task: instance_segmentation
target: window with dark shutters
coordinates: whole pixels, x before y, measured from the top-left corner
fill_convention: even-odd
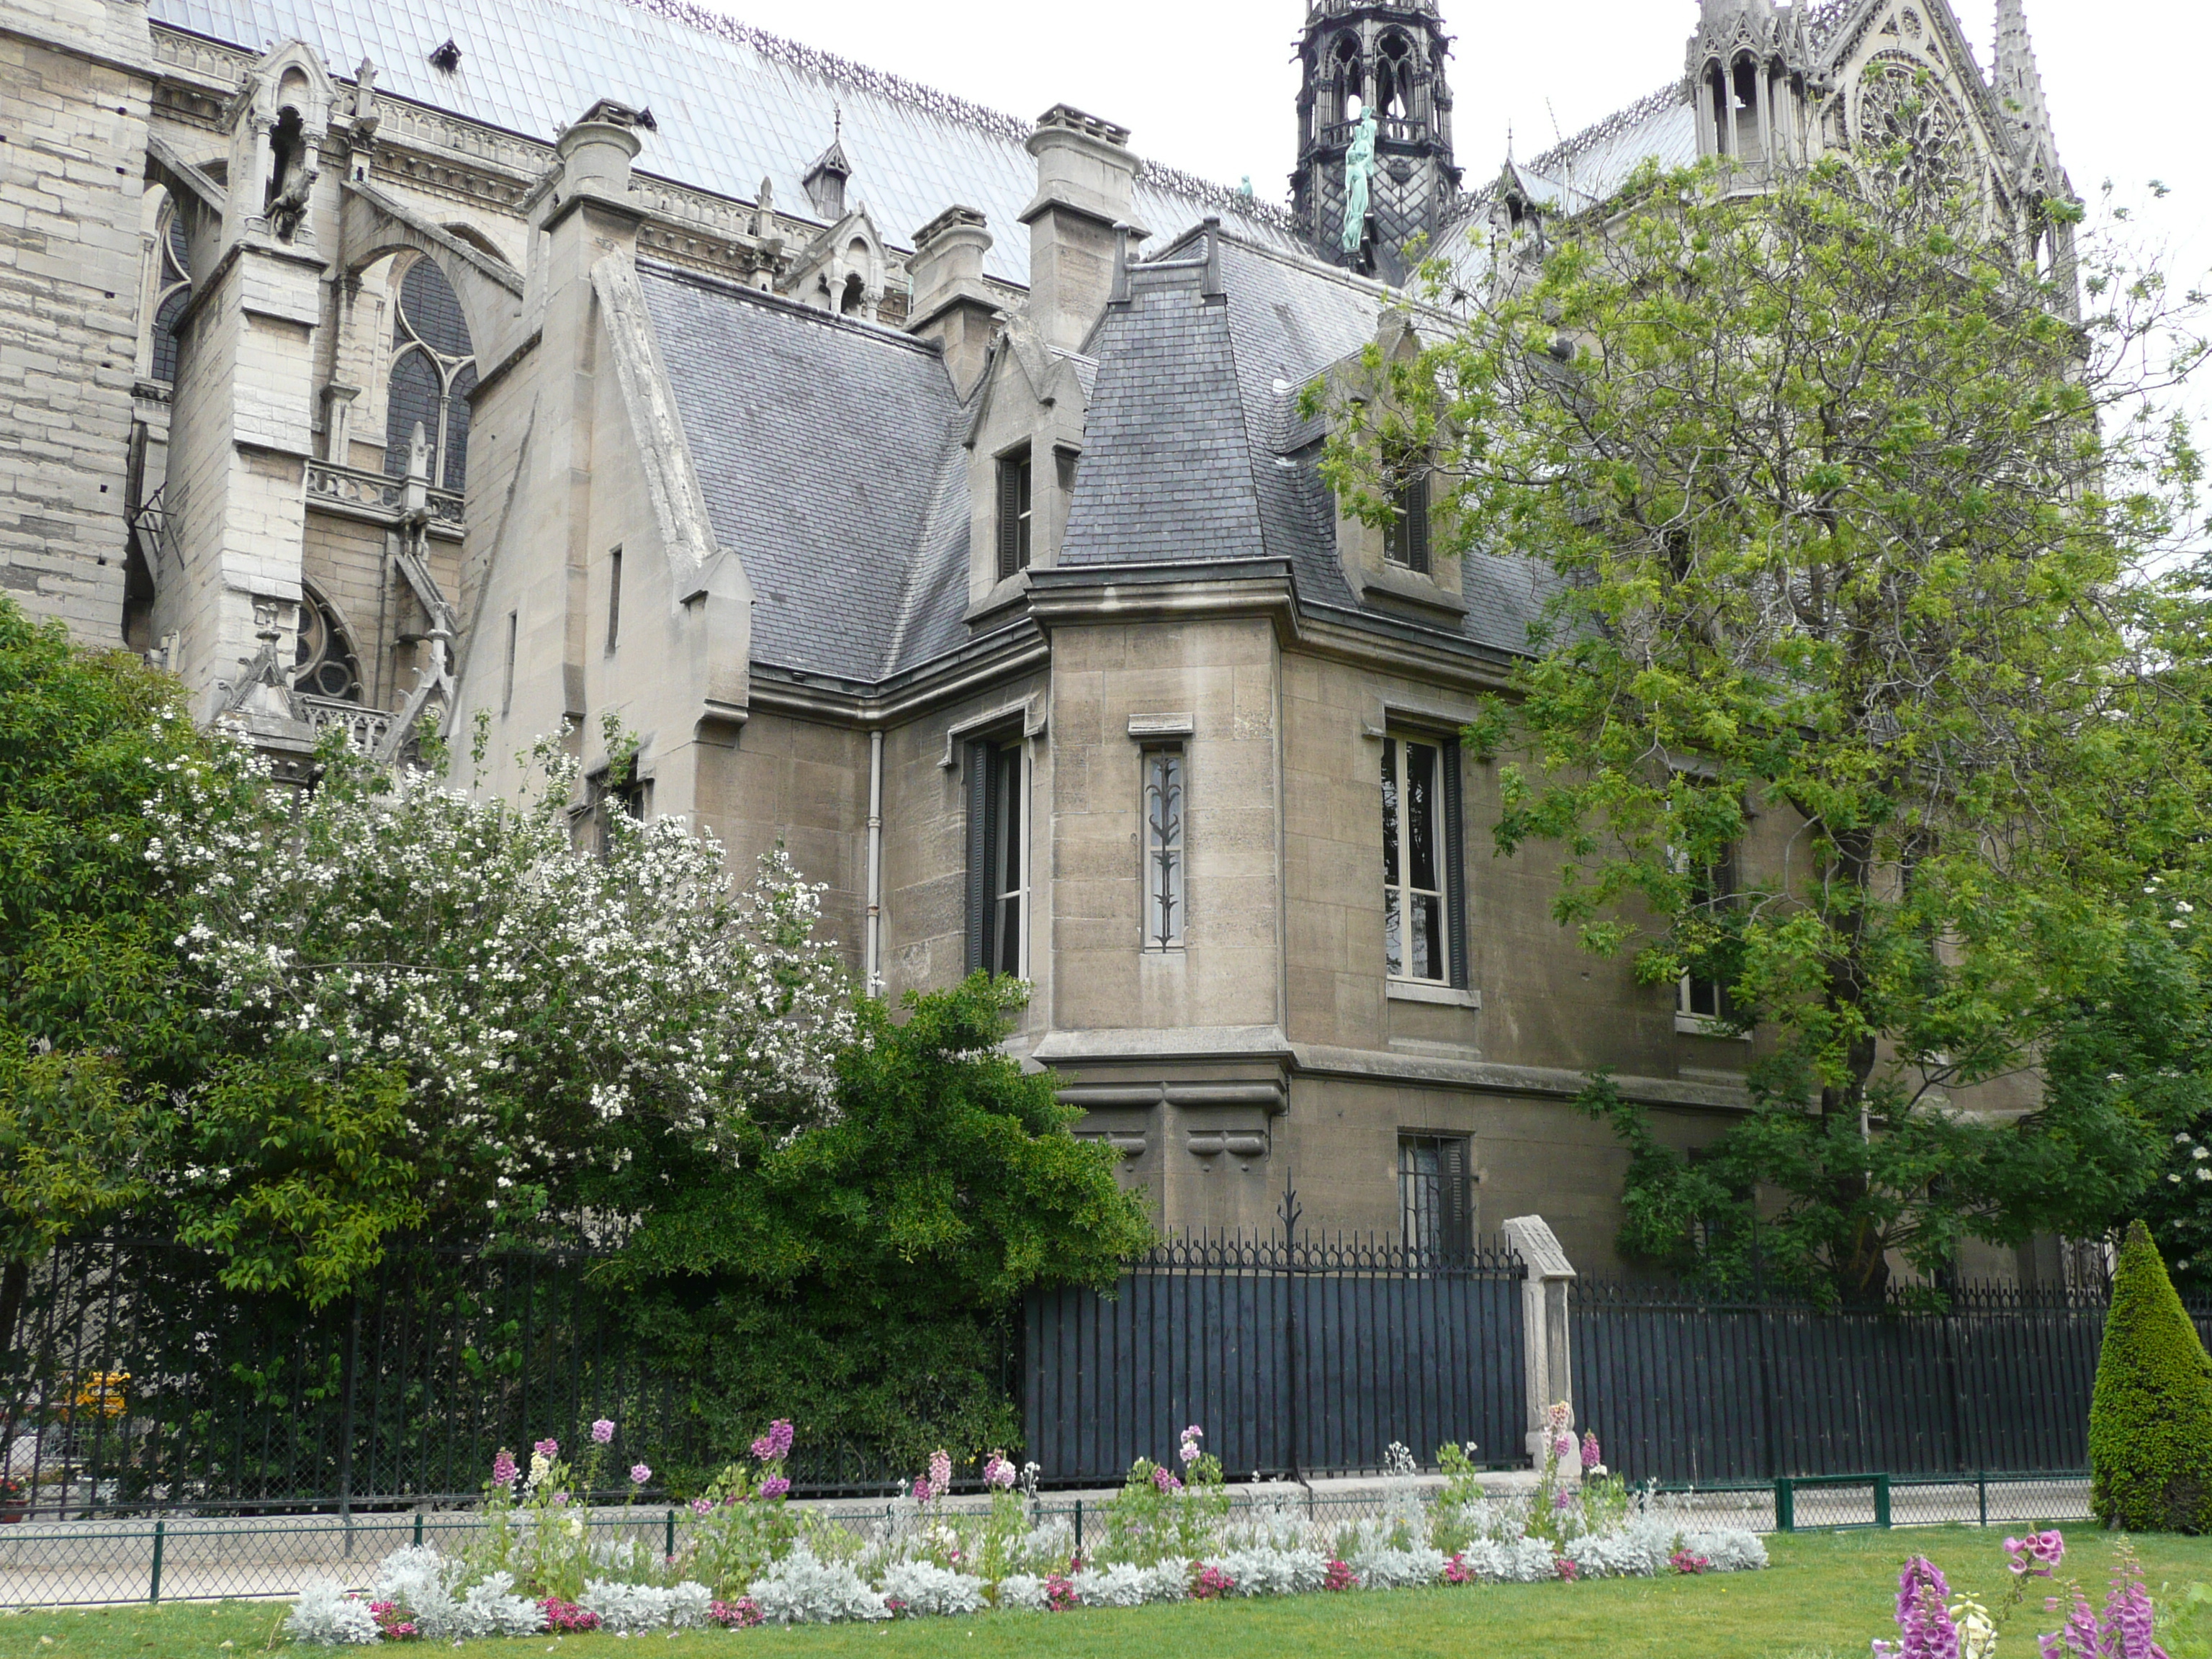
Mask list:
[[[1026,905],[1026,839],[1022,749],[1018,737],[1003,742],[975,741],[966,745],[966,768],[969,825],[966,961],[969,972],[982,969],[996,975],[1019,975],[1023,970],[1023,931]]]
[[[1458,742],[1393,732],[1385,738],[1382,761],[1385,969],[1389,978],[1468,988],[1469,977],[1465,921],[1462,785]]]
[[[1430,478],[1425,470],[1414,475],[1395,495],[1396,515],[1386,532],[1385,555],[1388,562],[1419,574],[1431,574],[1430,526]]]
[[[1031,457],[1027,447],[1018,453],[1001,457],[997,463],[998,492],[997,515],[998,575],[1002,580],[1030,567],[1031,555],[1032,493]]]

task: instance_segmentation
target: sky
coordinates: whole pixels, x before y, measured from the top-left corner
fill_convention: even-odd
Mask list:
[[[1112,5],[1033,0],[848,1],[803,8],[782,0],[708,0],[744,21],[1028,118],[1061,101],[1132,128],[1139,153],[1234,186],[1249,174],[1261,196],[1282,200],[1291,162],[1297,75],[1290,58],[1304,11],[1303,0],[1119,0]],[[2195,272],[2212,265],[2212,144],[2206,143],[2203,71],[2212,44],[2212,8],[2193,0],[2026,0],[2063,156],[2078,191],[2093,200],[2107,178],[2132,202],[2157,178],[2173,193],[2145,212],[2148,234],[2169,242],[2179,267]],[[1680,75],[1698,0],[1583,0],[1575,5],[1442,0],[1446,27],[1456,41],[1450,65],[1457,157],[1474,183],[1504,160],[1510,131],[1516,155],[1531,155]],[[1996,0],[1954,0],[1955,12],[1985,70],[1991,60]]]

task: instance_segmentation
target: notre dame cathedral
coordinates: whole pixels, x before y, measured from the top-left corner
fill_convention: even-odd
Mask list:
[[[1556,927],[1547,862],[1491,856],[1498,780],[1455,736],[1526,646],[1540,576],[1509,559],[1431,556],[1425,487],[1387,533],[1338,512],[1297,390],[1378,341],[1387,353],[1441,324],[1400,291],[1413,261],[1440,255],[1480,285],[1609,198],[1640,163],[1720,157],[1744,185],[1823,153],[1899,138],[1971,187],[2022,241],[2065,234],[2039,205],[2069,195],[2019,0],[2003,0],[1989,72],[1943,0],[1682,0],[1687,52],[1650,96],[1533,159],[1457,156],[1446,29],[1436,0],[1309,0],[1283,203],[1146,162],[1121,126],[1059,104],[1022,121],[671,0],[0,0],[0,589],[90,642],[137,650],[181,678],[197,712],[301,769],[326,727],[391,757],[422,727],[489,726],[495,757],[566,726],[592,785],[576,811],[682,815],[719,835],[740,867],[779,842],[816,881],[855,976],[892,998],[989,968],[1035,986],[1014,1048],[1054,1071],[1171,1225],[1267,1227],[1293,1182],[1308,1222],[1444,1245],[1540,1211],[1578,1262],[1612,1264],[1622,1155],[1570,1102],[1597,1065],[1689,1146],[1744,1109],[1747,1042],[1714,1024],[1711,986],[1645,987]],[[609,778],[600,732],[610,713],[643,743],[635,778]],[[2033,1249],[1976,1271],[2047,1273]]]

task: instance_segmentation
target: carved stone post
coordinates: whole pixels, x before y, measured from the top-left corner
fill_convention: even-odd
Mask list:
[[[1539,1216],[1528,1216],[1505,1220],[1502,1231],[1528,1267],[1523,1285],[1524,1337],[1523,1341],[1528,1420],[1527,1446],[1534,1464],[1540,1468],[1544,1461],[1548,1408],[1557,1401],[1572,1405],[1568,1292],[1577,1275],[1549,1225]],[[1580,1459],[1562,1459],[1561,1476],[1571,1480],[1579,1479]]]

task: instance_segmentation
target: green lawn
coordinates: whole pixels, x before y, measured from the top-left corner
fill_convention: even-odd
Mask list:
[[[1449,1656],[1451,1659],[1864,1659],[1871,1637],[1891,1635],[1896,1569],[1909,1553],[1928,1553],[1958,1588],[2001,1596],[2005,1581],[1997,1531],[1961,1528],[1800,1535],[1770,1540],[1774,1565],[1764,1573],[1563,1585],[1486,1586],[1038,1615],[1012,1614],[854,1626],[650,1638],[653,1655],[690,1659],[740,1652],[766,1659],[907,1659],[912,1656],[1178,1658],[1285,1659],[1290,1656]],[[282,1607],[260,1602],[25,1613],[0,1617],[0,1659],[51,1655],[51,1659],[211,1659],[276,1647]],[[2212,1615],[2169,1633],[2167,1618],[2191,1583],[2212,1583],[2212,1540],[2154,1536],[2137,1542],[2161,1616],[2161,1638],[2178,1659],[2212,1659]],[[471,1644],[466,1652],[507,1656],[557,1651],[565,1659],[612,1659],[637,1652],[635,1638],[539,1638]],[[2067,1563],[2100,1601],[2113,1555],[2110,1540],[2077,1525]],[[2032,1659],[2038,1607],[2008,1626],[2000,1652]]]

